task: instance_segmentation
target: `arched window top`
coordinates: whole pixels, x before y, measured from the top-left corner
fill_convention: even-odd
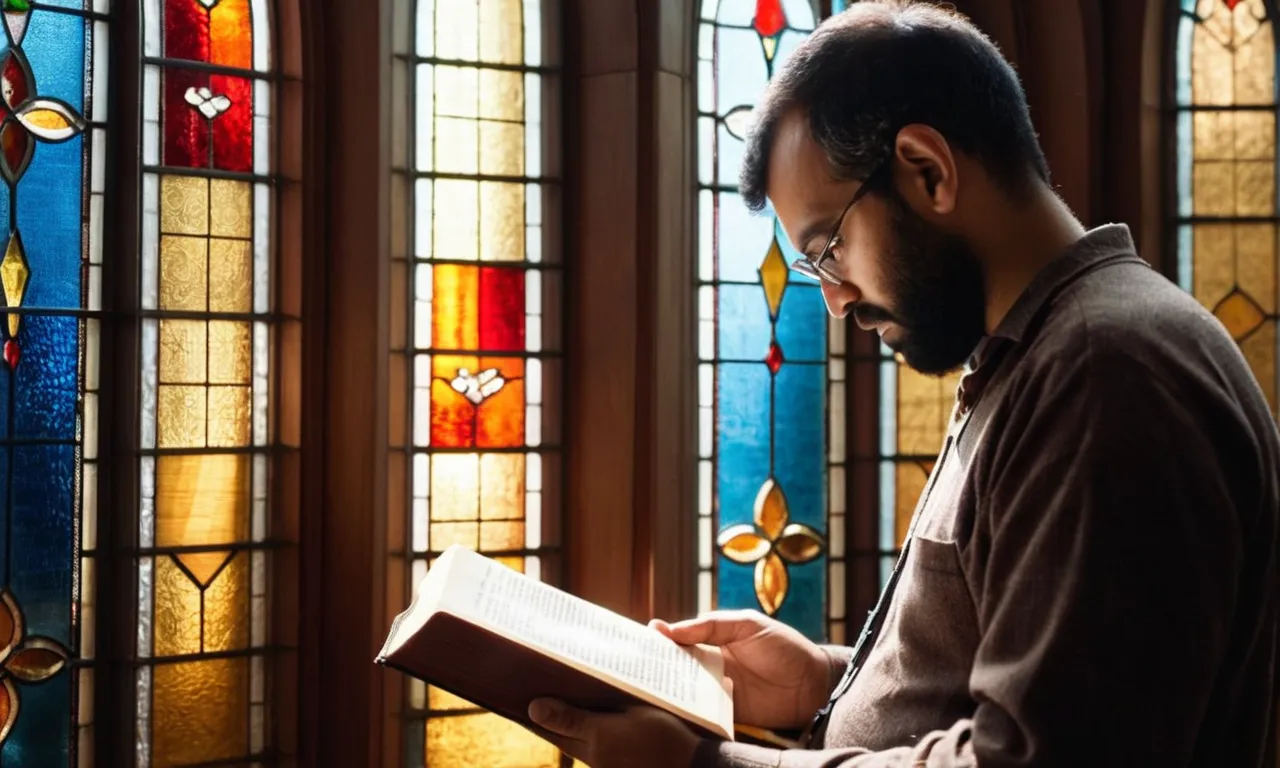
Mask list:
[[[456,62],[537,66],[542,64],[541,0],[418,0],[415,42],[418,56]]]

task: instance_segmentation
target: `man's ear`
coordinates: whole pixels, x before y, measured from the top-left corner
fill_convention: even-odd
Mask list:
[[[947,140],[933,128],[920,124],[911,124],[900,130],[895,141],[895,183],[908,204],[917,211],[948,215],[955,208],[958,188],[958,165]]]

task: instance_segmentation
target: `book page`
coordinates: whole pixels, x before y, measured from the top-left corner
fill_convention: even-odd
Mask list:
[[[449,604],[467,602],[466,614],[511,637],[552,652],[582,666],[606,672],[613,678],[717,723],[722,722],[724,693],[719,656],[704,649],[682,647],[651,629],[594,604],[527,577],[490,561],[479,578],[450,592]]]

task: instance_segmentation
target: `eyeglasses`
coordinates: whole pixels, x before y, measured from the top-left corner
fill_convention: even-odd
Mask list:
[[[872,181],[878,174],[880,168],[876,168],[862,183],[842,212],[824,247],[816,257],[803,256],[792,263],[791,268],[797,272],[818,281],[838,285],[843,283],[842,279],[826,266],[826,262],[834,258],[833,249],[844,241],[840,233],[849,212],[873,187]]]

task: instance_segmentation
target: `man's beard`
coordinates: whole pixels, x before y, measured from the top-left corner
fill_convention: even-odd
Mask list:
[[[900,326],[901,334],[893,346],[909,366],[924,374],[940,375],[960,367],[974,350],[985,333],[985,294],[982,269],[975,253],[963,239],[944,232],[920,217],[891,189],[886,196],[889,210],[894,247],[886,256],[883,267],[888,295],[893,303],[892,310],[861,304],[855,311],[858,320],[868,324],[889,320]]]

